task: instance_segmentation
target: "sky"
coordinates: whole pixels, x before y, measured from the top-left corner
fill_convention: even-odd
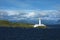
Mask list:
[[[15,10],[54,10],[59,9],[60,5],[60,0],[0,0],[0,9],[4,9]]]
[[[60,0],[0,0],[0,19],[3,18],[5,18],[5,15],[7,19],[7,15],[10,19],[17,19],[15,20],[19,19],[18,20],[23,17],[24,18],[37,18],[41,17],[42,18],[46,18],[47,20],[50,19],[48,20],[54,19],[52,20],[56,19],[60,20]]]

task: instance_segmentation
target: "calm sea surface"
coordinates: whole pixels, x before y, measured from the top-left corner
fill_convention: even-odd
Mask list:
[[[0,27],[0,40],[60,40],[60,28],[51,28],[45,29],[33,28],[10,28],[4,27]]]

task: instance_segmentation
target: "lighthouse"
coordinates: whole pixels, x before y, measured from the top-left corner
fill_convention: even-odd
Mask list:
[[[39,17],[39,23],[34,25],[34,27],[45,27],[47,26],[41,23],[41,19]]]

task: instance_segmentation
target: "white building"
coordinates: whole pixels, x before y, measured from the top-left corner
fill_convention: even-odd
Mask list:
[[[47,26],[41,23],[41,19],[39,17],[39,24],[35,24],[34,27],[43,26]]]

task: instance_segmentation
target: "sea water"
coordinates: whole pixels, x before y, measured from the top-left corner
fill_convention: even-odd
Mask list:
[[[19,27],[14,28],[10,27],[0,27],[0,40],[60,40],[60,28],[51,28],[49,29],[50,28],[45,29],[35,28],[17,28]]]

